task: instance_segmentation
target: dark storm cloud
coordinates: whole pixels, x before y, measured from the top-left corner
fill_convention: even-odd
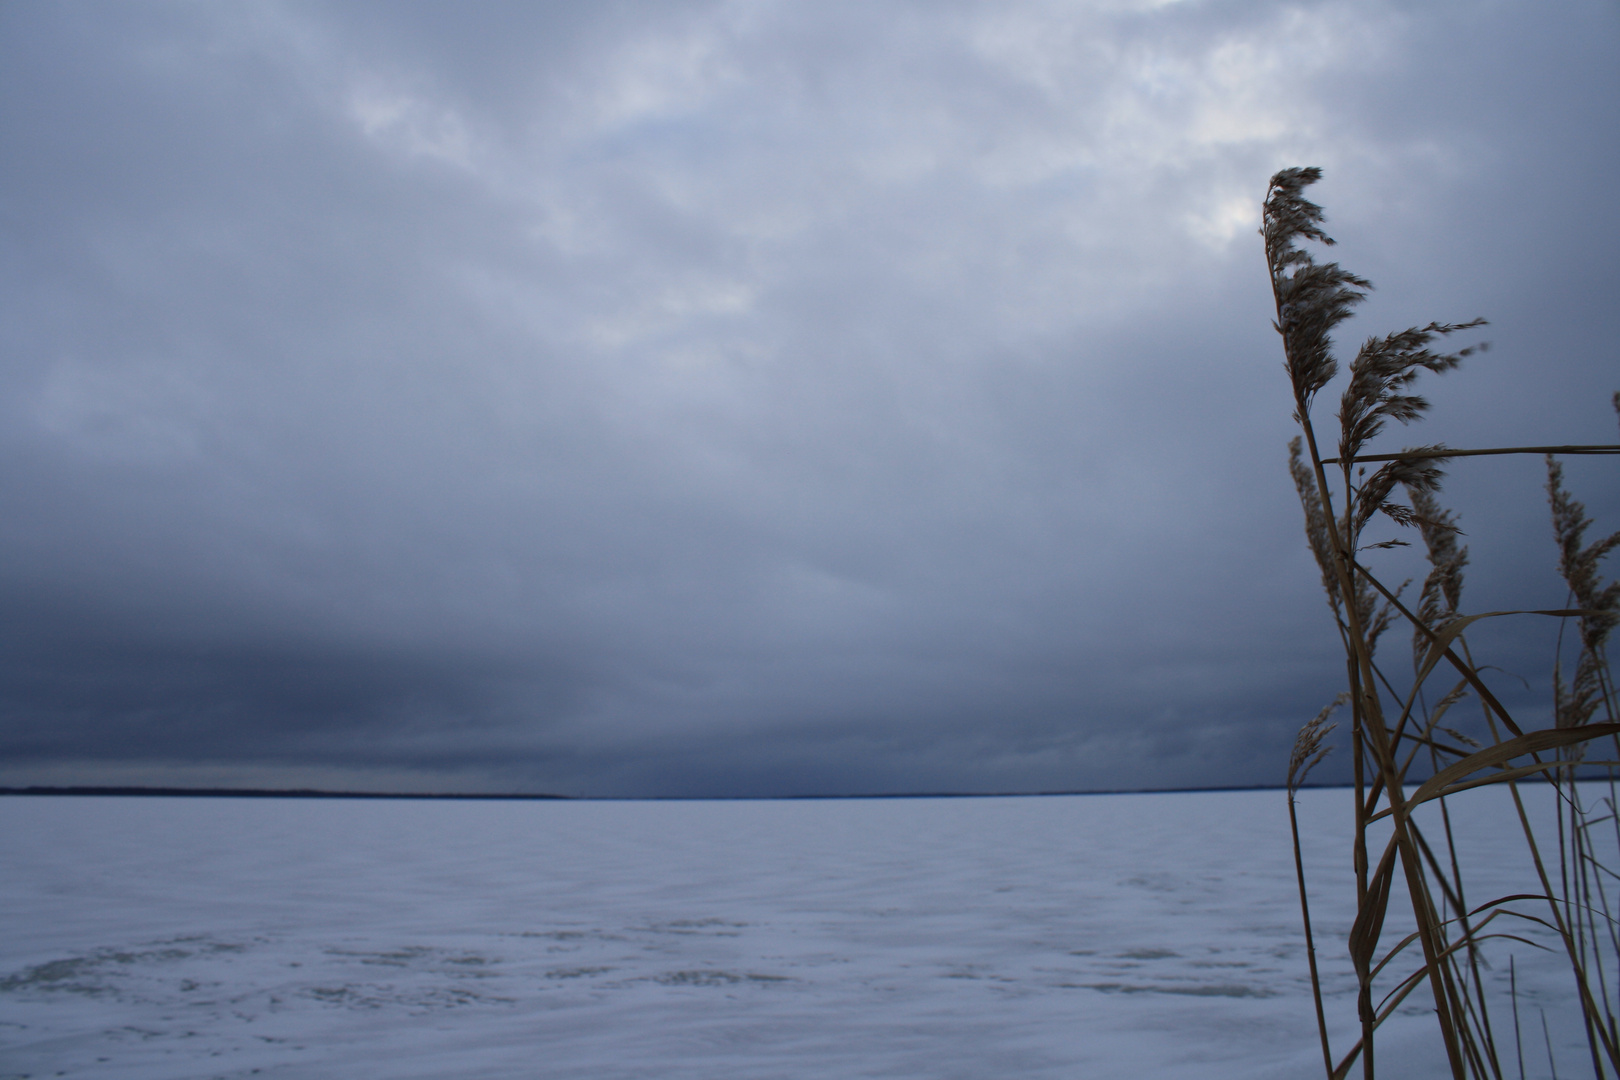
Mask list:
[[[897,4],[450,5],[0,7],[0,484],[1,782],[240,778],[633,795],[1123,787],[1275,781],[1294,729],[1331,696],[1341,665],[1282,465],[1289,410],[1255,229],[1264,179],[1285,164],[1321,163],[1338,258],[1380,286],[1343,338],[1485,314],[1494,349],[1428,390],[1437,409],[1417,439],[1469,444],[1613,440],[1615,175],[1620,19],[1612,8],[1369,4]],[[1452,488],[1473,548],[1472,608],[1558,603],[1537,463],[1454,466]],[[1510,667],[1537,678],[1550,656],[1542,631],[1489,629]],[[1606,528],[1620,512],[1610,467],[1579,463],[1570,479]]]

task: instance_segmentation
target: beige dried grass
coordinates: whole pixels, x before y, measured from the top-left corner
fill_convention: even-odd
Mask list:
[[[1620,446],[1541,446],[1457,450],[1438,444],[1379,454],[1363,452],[1392,419],[1405,425],[1421,419],[1429,403],[1412,388],[1421,375],[1453,371],[1483,343],[1444,353],[1438,345],[1453,335],[1485,325],[1482,319],[1422,326],[1366,340],[1351,363],[1340,401],[1337,455],[1322,456],[1311,414],[1316,397],[1340,372],[1331,337],[1373,285],[1333,263],[1318,264],[1301,241],[1331,246],[1321,208],[1302,197],[1321,170],[1296,167],[1275,174],[1266,194],[1262,231],[1300,435],[1290,445],[1290,469],[1304,512],[1307,537],[1346,653],[1348,688],[1300,732],[1289,763],[1287,788],[1303,921],[1325,1071],[1332,1080],[1344,1077],[1359,1059],[1365,1078],[1375,1076],[1375,1032],[1408,995],[1427,984],[1452,1077],[1501,1080],[1503,1073],[1480,951],[1485,941],[1531,942],[1490,926],[1503,916],[1546,926],[1563,942],[1583,1012],[1595,1077],[1620,1076],[1620,1032],[1613,1005],[1620,993],[1620,926],[1610,909],[1620,826],[1613,776],[1620,763],[1620,731],[1604,642],[1620,618],[1620,584],[1603,583],[1597,564],[1620,544],[1620,533],[1587,545],[1585,508],[1568,495],[1554,453],[1617,453]],[[1569,600],[1564,608],[1466,615],[1460,608],[1467,549],[1457,546],[1457,519],[1437,501],[1448,458],[1548,452],[1549,492]],[[1355,798],[1354,868],[1358,911],[1347,944],[1358,981],[1359,1041],[1337,1062],[1331,1048],[1294,806],[1298,786],[1325,755],[1332,709],[1348,701]],[[1555,726],[1525,732],[1491,691],[1469,652],[1466,631],[1481,619],[1525,615],[1579,620],[1575,676],[1567,688],[1555,663]],[[1446,799],[1459,791],[1503,784],[1513,800],[1543,891],[1470,903]],[[1413,611],[1361,562],[1362,553],[1406,542],[1362,543],[1363,533],[1377,514],[1420,532],[1431,566]],[[1552,783],[1559,797],[1556,885],[1516,785],[1521,781]],[[1379,637],[1398,618],[1411,627],[1414,675],[1401,693],[1375,659]],[[1392,897],[1408,899],[1418,929],[1387,948],[1380,941]],[[1478,702],[1488,744],[1442,723],[1470,696]],[[1611,787],[1601,806],[1582,807],[1576,778],[1596,767],[1607,768]],[[1438,804],[1443,842],[1432,845],[1411,812],[1430,802]],[[1424,697],[1426,683],[1443,665],[1460,676],[1431,708]],[[1392,832],[1375,864],[1369,860],[1368,825],[1387,818]],[[1594,739],[1614,742],[1613,761],[1582,759]],[[1414,944],[1422,960],[1387,987],[1379,982],[1408,961]],[[1430,775],[1408,795],[1410,770],[1424,758]],[[1513,1004],[1515,1047],[1522,1077],[1515,976]],[[1543,915],[1521,909],[1526,902],[1546,904]]]

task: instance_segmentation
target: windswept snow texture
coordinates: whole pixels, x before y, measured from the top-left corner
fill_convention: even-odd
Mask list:
[[[454,802],[11,797],[1,801],[0,1074],[7,1077],[232,1078],[806,1078],[1294,1078],[1321,1074],[1282,793],[1249,792],[1025,798],[736,802]],[[1338,1023],[1336,1050],[1350,1045],[1346,791],[1313,791],[1301,797],[1322,953]],[[1529,1075],[1546,1075],[1542,1013],[1566,1076],[1584,1059],[1565,972],[1534,949],[1514,945]],[[1482,899],[1529,885],[1527,865],[1490,855],[1481,839],[1515,828],[1504,799],[1481,791],[1466,816]],[[1381,1041],[1381,1077],[1443,1073],[1422,995],[1413,995]],[[1489,977],[1506,987],[1507,947]]]

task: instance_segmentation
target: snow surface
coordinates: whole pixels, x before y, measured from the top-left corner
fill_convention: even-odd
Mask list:
[[[467,802],[45,797],[0,798],[0,1076],[158,1078],[747,1078],[1283,1078],[1321,1075],[1282,793],[1278,791],[1024,798],[663,802]],[[1347,791],[1309,791],[1300,796],[1321,956],[1332,989],[1337,1053],[1352,1043],[1352,977],[1342,944],[1350,921]],[[1548,1075],[1540,1018],[1546,1015],[1562,1076],[1580,1075],[1584,1058],[1566,970],[1523,945],[1514,946],[1528,1075]],[[1489,788],[1463,802],[1479,900],[1530,886],[1527,861],[1490,854],[1490,836],[1517,830],[1506,801]],[[1445,1071],[1422,992],[1379,1035],[1381,1077],[1439,1076]],[[1507,944],[1490,978],[1506,986]]]

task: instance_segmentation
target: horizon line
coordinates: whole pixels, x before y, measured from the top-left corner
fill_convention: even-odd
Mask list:
[[[1284,790],[1285,784],[1266,784],[1155,788],[1130,788],[1034,791],[956,791],[765,795],[645,796],[575,796],[546,793],[409,792],[382,792],[304,788],[282,789],[218,787],[202,788],[125,785],[92,785],[0,787],[0,796],[75,796],[336,799],[507,801],[790,801],[856,799],[1001,798],[1137,794],[1158,794]],[[1354,785],[1325,783],[1301,786],[1313,789],[1331,789]]]

